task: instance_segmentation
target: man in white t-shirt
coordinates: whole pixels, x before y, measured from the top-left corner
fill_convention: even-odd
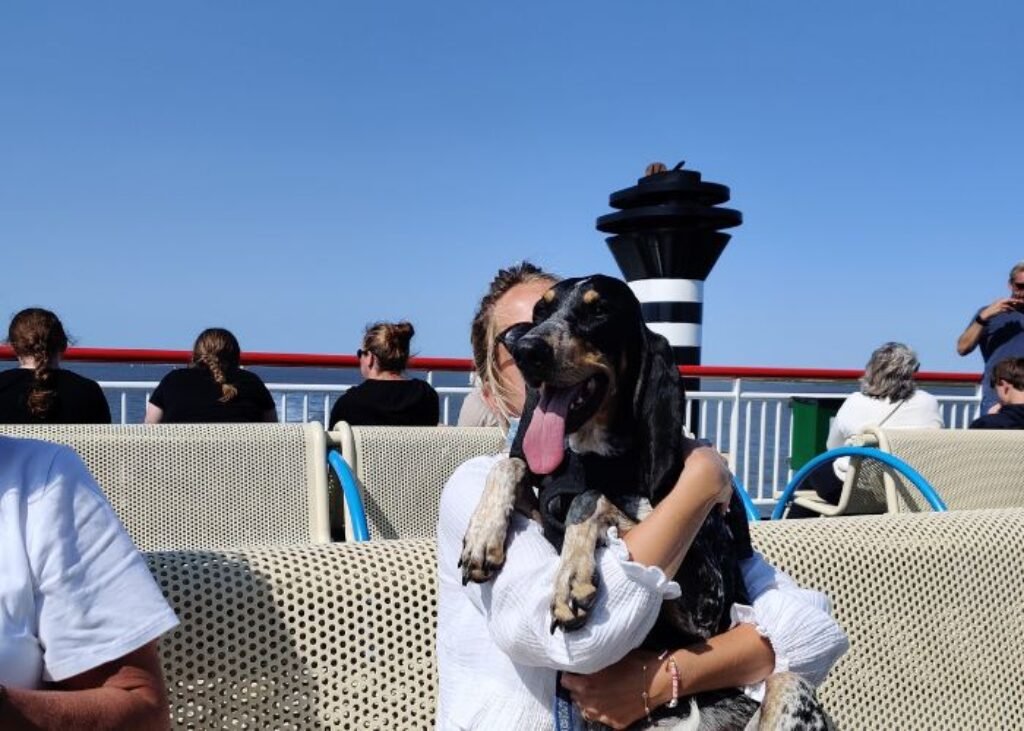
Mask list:
[[[157,639],[178,622],[132,542],[86,467],[70,448],[44,442],[0,437],[0,728],[168,728],[166,693],[157,651]]]

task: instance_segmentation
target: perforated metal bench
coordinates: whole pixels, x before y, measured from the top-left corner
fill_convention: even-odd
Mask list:
[[[241,547],[268,544],[312,543],[329,541],[324,429],[314,424],[191,424],[185,425],[9,425],[0,426],[0,434],[60,442],[75,449],[92,472],[138,546],[144,550]]]
[[[433,729],[438,688],[435,653],[437,598],[434,541],[420,539],[309,546],[288,546],[232,552],[150,553],[148,563],[183,623],[164,638],[161,646],[174,728],[403,729]],[[821,688],[821,696],[840,729],[1024,728],[1020,659],[1024,654],[1024,565],[1018,553],[1024,542],[1024,509],[864,516],[841,521],[786,521],[752,525],[753,542],[768,558],[806,586],[826,592],[833,599],[835,615],[850,637],[850,649]]]
[[[850,441],[858,445],[876,448],[908,464],[926,480],[950,510],[1024,507],[1024,470],[1022,466],[1024,451],[1024,431],[941,429],[911,429],[870,427]],[[794,503],[826,515],[878,512],[907,512],[928,511],[934,509],[924,495],[905,475],[869,459],[854,459],[843,489],[849,496],[848,504],[836,506],[827,505],[811,491],[796,490]]]
[[[499,429],[490,427],[353,427],[342,421],[329,434],[330,440],[338,445],[357,482],[365,509],[365,517],[371,539],[435,537],[441,491],[450,476],[459,465],[472,457],[499,452],[504,446],[504,439]],[[345,509],[346,537],[353,536],[350,511]]]

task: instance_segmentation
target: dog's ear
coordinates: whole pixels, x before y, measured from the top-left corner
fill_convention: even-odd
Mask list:
[[[666,338],[650,330],[644,325],[645,336],[641,344],[641,354],[633,400],[633,413],[637,434],[638,451],[642,455],[645,481],[651,490],[651,497],[656,501],[665,496],[674,484],[682,463],[684,390],[674,360],[672,350]]]
[[[540,396],[540,391],[527,385],[526,392],[526,396],[518,426],[510,450],[510,456],[521,458],[525,461],[525,454],[523,450],[523,441],[536,407],[539,402]]]

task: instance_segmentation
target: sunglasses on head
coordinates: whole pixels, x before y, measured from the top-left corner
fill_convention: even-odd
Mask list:
[[[521,322],[513,324],[499,332],[495,337],[495,345],[499,344],[504,345],[507,350],[511,353],[512,349],[520,338],[534,326],[529,322]]]

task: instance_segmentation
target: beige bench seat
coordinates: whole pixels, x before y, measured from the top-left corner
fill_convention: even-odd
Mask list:
[[[280,547],[225,553],[195,552],[149,554],[149,565],[183,623],[163,639],[162,650],[174,728],[406,729],[433,729],[438,688],[435,653],[437,598],[434,541],[417,539],[300,547]],[[820,690],[822,699],[841,729],[1024,728],[1024,681],[1019,670],[1024,651],[1024,565],[1018,552],[1024,543],[1024,509],[870,516],[840,521],[787,521],[752,525],[754,543],[768,558],[806,586],[826,592],[833,600],[836,617],[850,637],[850,649]]]
[[[329,541],[325,432],[316,424],[179,424],[171,425],[3,425],[0,434],[59,442],[76,450],[98,482],[137,545],[144,550],[241,547],[258,545],[320,542]]]
[[[331,441],[338,445],[359,486],[371,539],[430,537],[435,536],[441,492],[448,479],[458,466],[472,457],[500,452],[504,445],[504,438],[499,429],[488,427],[353,427],[341,421],[330,434]],[[346,509],[346,537],[353,534]]]

